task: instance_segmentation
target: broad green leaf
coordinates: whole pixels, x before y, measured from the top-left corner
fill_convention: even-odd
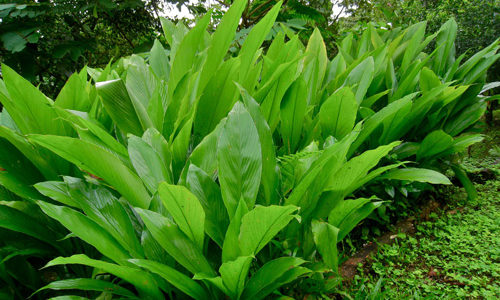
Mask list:
[[[357,65],[349,74],[345,81],[344,85],[351,86],[357,84],[355,91],[355,98],[357,103],[360,104],[364,98],[369,87],[373,79],[374,67],[374,62],[373,57],[370,56]]]
[[[170,47],[170,51],[171,57],[175,57],[175,53],[184,35],[188,32],[188,28],[182,22],[174,23],[170,20],[160,16],[160,20],[162,27],[164,35]]]
[[[105,230],[95,222],[86,216],[74,210],[67,207],[53,205],[42,201],[38,201],[38,204],[44,213],[60,222],[65,227],[74,234],[84,241],[95,247],[99,252],[118,263],[122,264],[131,257],[124,248]]]
[[[461,133],[466,129],[476,123],[486,111],[487,107],[486,103],[479,102],[464,109],[459,115],[452,118],[445,124],[444,131],[451,135],[451,136],[455,136]]]
[[[164,164],[160,153],[156,152],[154,148],[141,138],[134,136],[130,136],[128,140],[128,150],[131,162],[140,177],[150,192],[154,193],[157,191],[159,183],[165,181],[172,182],[169,172],[169,166]]]
[[[442,76],[445,72],[448,66],[453,63],[455,46],[454,42],[457,34],[457,25],[456,21],[452,18],[442,25],[438,33],[436,40],[436,45],[440,45],[438,52],[433,62],[433,68],[436,73]]]
[[[442,130],[437,130],[427,135],[422,142],[417,152],[417,160],[419,160],[437,155],[451,147],[453,144],[453,138]]]
[[[265,264],[254,273],[246,285],[242,295],[241,294],[241,299],[260,299],[264,298],[282,285],[286,284],[294,280],[310,270],[305,269],[303,274],[293,272],[294,273],[292,277],[290,272],[306,262],[300,258],[294,257],[281,257],[270,261]]]
[[[402,169],[391,170],[378,178],[385,179],[390,179],[401,180],[414,181],[425,182],[433,184],[451,184],[448,178],[443,174],[433,170],[428,169],[414,168],[406,168]]]
[[[143,221],[153,236],[165,250],[169,254],[181,265],[194,274],[201,273],[212,275],[216,275],[214,271],[195,243],[190,240],[179,228],[173,221],[157,213],[150,211],[136,208]]]
[[[197,197],[191,193],[188,189],[182,186],[172,185],[165,183],[161,183],[158,189],[158,192],[165,207],[169,212],[180,229],[192,240],[201,252],[203,248],[204,234],[205,213],[201,204]]]
[[[147,109],[154,93],[160,83],[157,78],[151,70],[151,67],[146,64],[142,58],[136,55],[132,55],[130,58],[130,63],[127,69],[125,85],[129,96],[143,130],[145,130],[154,126],[150,116],[148,114]]]
[[[199,199],[205,213],[205,231],[222,249],[225,234],[229,224],[229,217],[225,208],[221,193],[220,188],[204,171],[193,164],[190,163],[188,173],[187,171],[186,185],[191,192]]]
[[[20,178],[6,171],[0,171],[0,186],[6,189],[20,197],[28,199],[36,199],[40,197],[34,189],[29,185],[25,185]]]
[[[59,236],[59,234],[52,231],[53,230],[48,229],[46,225],[41,223],[36,219],[14,208],[4,205],[0,205],[0,227],[3,228],[28,235],[35,238],[50,244],[51,245],[56,248],[58,247],[56,240]]]
[[[98,224],[110,234],[134,257],[140,258],[144,257],[144,252],[136,235],[131,219],[124,206],[108,189],[95,185],[87,183],[76,178],[70,178],[66,177],[64,178],[68,185],[68,192],[73,201],[77,202],[87,216]]]
[[[299,209],[294,205],[280,206],[271,205],[266,207],[258,206],[246,214],[242,217],[239,238],[239,242],[242,255],[254,256],[280,231],[293,219],[297,216],[292,214]]]
[[[210,284],[222,291],[223,295],[229,295],[231,291],[228,291],[226,287],[223,283],[221,276],[208,276],[210,275],[199,273],[201,274],[195,274],[194,278],[192,279],[198,280],[202,280],[207,283],[210,287]]]
[[[336,172],[330,177],[324,190],[328,192],[323,194],[314,213],[314,218],[325,218],[336,207],[343,202],[343,199],[366,183],[365,179],[371,180],[372,174],[368,174],[369,171],[378,164],[380,160],[384,157],[396,146],[401,143],[398,141],[387,145],[381,146],[375,149],[363,152],[362,154],[353,158],[346,163]],[[343,229],[334,224],[332,224],[340,229]],[[384,167],[379,170],[385,171]]]
[[[266,204],[271,204],[277,202],[278,198],[277,192],[278,188],[278,175],[276,171],[276,155],[271,131],[265,119],[261,113],[260,107],[254,99],[249,95],[247,91],[240,87],[240,91],[243,101],[255,124],[258,133],[261,146],[262,156],[262,177],[261,184]]]
[[[298,78],[289,88],[285,94],[281,103],[281,134],[289,153],[295,153],[301,137],[304,118],[306,112],[307,102],[307,86],[305,82],[302,78]]]
[[[355,129],[340,141],[326,148],[316,160],[311,165],[307,172],[293,190],[289,197],[286,199],[285,204],[298,205],[301,209],[301,216],[308,217],[316,210],[324,213],[323,209],[317,206],[320,195],[328,183],[329,178],[338,172],[339,168],[341,168],[345,161],[347,152],[354,141],[358,136],[362,124],[358,124]]]
[[[217,147],[217,154],[219,170],[219,178],[223,199],[231,219],[234,214],[240,198],[244,199],[249,209],[254,206],[261,180],[262,164],[262,155],[260,142],[258,132],[254,122],[250,114],[241,102],[237,102],[228,117],[220,134]]]
[[[59,257],[52,260],[45,265],[45,268],[53,266],[69,264],[79,264],[89,266],[101,270],[119,277],[135,286],[142,295],[140,298],[145,297],[151,297],[154,299],[159,299],[163,298],[161,291],[158,288],[158,286],[154,279],[149,273],[143,272],[136,268],[118,265],[98,260],[92,259],[82,254],[78,254],[70,257]]]
[[[399,100],[393,102],[388,105],[370,117],[366,120],[360,133],[356,140],[351,147],[348,154],[349,158],[370,136],[382,123],[385,119],[392,117],[401,109],[410,103],[412,101],[406,97]]]
[[[459,79],[463,80],[466,75],[470,73],[473,68],[481,61],[486,57],[491,57],[493,53],[497,52],[500,39],[496,39],[492,44],[478,52],[471,57],[458,68],[453,79]]]
[[[217,176],[217,170],[218,166],[217,157],[217,141],[219,137],[221,131],[225,123],[225,119],[223,119],[211,133],[204,137],[202,141],[195,148],[190,155],[182,172],[181,177],[179,180],[179,183],[185,182],[188,169],[190,164],[194,164],[207,173],[214,181]]]
[[[51,297],[50,300],[88,300],[88,298],[79,296],[71,295],[63,295],[65,296],[61,296]]]
[[[125,85],[121,79],[112,80],[96,83],[96,87],[99,95],[100,95],[106,110],[118,127],[125,133],[131,133],[137,136],[141,136],[143,132],[143,128],[137,114],[131,99],[128,93]]]
[[[385,156],[396,146],[401,143],[397,141],[390,144],[377,147],[376,149],[366,151],[359,155],[351,159],[346,163],[329,179],[329,183],[325,189],[325,190],[338,191],[344,191],[349,190],[350,185],[356,185],[358,181],[367,175],[368,171],[377,165],[381,159]]]
[[[168,254],[154,238],[151,233],[147,228],[144,228],[141,235],[141,245],[143,248],[145,253],[145,257],[150,261],[154,261],[171,266],[175,265],[175,260]]]
[[[158,84],[153,92],[150,100],[146,109],[154,128],[163,133],[163,126],[165,122],[165,115],[168,105],[168,99],[167,101],[168,93],[168,86],[165,84]]]
[[[297,71],[299,65],[297,60],[293,60],[292,62],[285,63],[280,66],[285,66],[283,73],[279,76],[274,77],[274,73],[272,79],[276,80],[269,86],[269,90],[265,93],[263,92],[265,88],[264,87],[256,94],[256,98],[258,101],[259,96],[263,96],[261,103],[261,110],[263,115],[266,119],[272,133],[276,128],[280,119],[280,106],[286,92],[299,75]],[[265,84],[270,84],[271,80]]]
[[[44,178],[33,164],[17,149],[8,141],[0,137],[0,175],[2,178],[0,181],[4,186],[21,197],[29,199],[38,199],[41,197],[32,186],[34,183],[45,180]],[[6,181],[12,181],[13,185],[8,185]]]
[[[159,131],[153,128],[147,129],[141,139],[151,146],[153,150],[158,156],[161,160],[162,165],[166,168],[168,176],[166,182],[173,182],[172,176],[171,165],[172,155],[169,148],[166,140]]]
[[[319,118],[322,129],[322,132],[325,137],[331,135],[340,140],[352,130],[354,126],[357,114],[358,104],[354,95],[349,87],[345,87],[338,90],[325,100],[319,111]]]
[[[401,66],[402,71],[405,72],[408,68],[411,63],[419,53],[419,47],[422,43],[422,41],[425,37],[426,21],[417,23],[411,26],[407,29],[408,33],[405,37],[411,36],[408,45],[405,50]]]
[[[272,27],[280,10],[283,1],[279,1],[252,29],[246,38],[240,50],[239,55],[241,62],[239,73],[240,81],[245,89],[251,88],[247,83],[248,71],[251,67],[255,54],[259,48],[262,44]]]
[[[52,199],[65,205],[80,209],[81,209],[81,206],[76,199],[73,199],[70,194],[69,189],[67,182],[55,181],[47,181],[43,182],[39,182],[33,186],[42,194]],[[63,177],[65,181],[66,181],[66,177]]]
[[[236,260],[225,262],[222,264],[219,270],[224,285],[229,293],[229,297],[232,299],[238,299],[243,291],[245,284],[246,279],[248,274],[253,257],[251,256],[239,256]]]
[[[33,133],[63,135],[71,135],[72,131],[68,125],[62,120],[58,116],[53,107],[53,102],[29,82],[18,74],[12,69],[2,63],[2,74],[8,94],[7,96],[0,92],[0,101],[7,110],[14,121],[23,134],[28,134]]]
[[[475,134],[471,135],[466,135],[456,138],[453,143],[453,146],[447,150],[442,153],[442,155],[452,154],[457,153],[459,153],[463,151],[473,144],[483,141],[484,137],[480,134]]]
[[[195,61],[195,58],[198,47],[202,40],[211,16],[209,12],[201,19],[197,23],[183,38],[179,45],[175,54],[171,52],[172,64],[168,85],[169,89],[169,95],[173,95],[181,80],[192,67]]]
[[[304,81],[308,84],[307,103],[309,105],[316,105],[319,100],[318,94],[321,89],[327,66],[328,59],[324,42],[320,32],[318,28],[315,28],[309,39],[305,52],[304,67]]]
[[[39,293],[40,291],[48,289],[57,290],[75,290],[96,291],[112,293],[112,294],[134,299],[139,299],[130,291],[120,286],[107,281],[101,280],[92,279],[84,278],[78,278],[76,279],[67,279],[55,281],[51,282],[45,286],[37,290],[35,293]]]
[[[102,148],[93,144],[77,139],[68,137],[45,135],[33,135],[29,137],[31,141],[50,150],[88,172],[105,180],[124,196],[134,206],[145,208],[149,207],[150,197],[139,177],[123,164],[116,156]]]
[[[362,108],[364,107],[369,108],[380,99],[384,96],[388,94],[390,91],[391,90],[386,90],[382,92],[381,92],[369,97],[364,99],[363,100],[360,105],[361,109]]]
[[[339,229],[325,222],[314,220],[311,224],[315,244],[325,263],[328,267],[336,273],[338,273],[338,263],[337,238],[339,231]]]
[[[158,78],[162,79],[166,81],[169,79],[170,68],[170,64],[166,53],[163,47],[159,41],[155,40],[152,48],[150,52],[149,63],[152,69]]]
[[[57,96],[55,103],[55,106],[61,107],[61,108],[86,112],[90,110],[91,104],[88,93],[85,86],[86,82],[82,81],[80,77],[77,73],[74,73],[68,80]]]
[[[231,261],[236,259],[240,256],[241,252],[239,240],[240,231],[242,219],[243,217],[248,211],[247,205],[243,199],[240,199],[238,206],[226,232],[223,244],[222,259],[223,262]]]
[[[231,110],[237,100],[236,87],[234,83],[238,78],[238,74],[240,70],[240,61],[234,58],[226,61],[222,64],[215,75],[211,79],[203,94],[198,102],[198,105],[195,118],[195,134],[197,138],[202,138],[211,132],[217,125]],[[217,98],[217,102],[213,100]]]
[[[232,42],[243,11],[245,9],[247,2],[246,0],[236,0],[225,13],[212,37],[207,53],[205,64],[204,64],[200,74],[200,80],[197,94],[200,95],[207,85],[209,80],[216,72],[223,60]]]
[[[58,179],[58,175],[67,173],[69,168],[69,163],[68,163],[53,153],[41,147],[34,145],[27,140],[26,137],[20,134],[12,129],[5,126],[0,126],[0,137],[4,138],[17,148],[24,156],[32,162],[45,177],[47,179],[51,179],[55,180]]]
[[[175,139],[171,142],[172,146],[172,170],[175,181],[179,181],[177,179],[180,175],[187,159],[187,156],[190,144],[192,128],[194,116],[194,109],[186,115],[184,120],[179,128],[180,130]]]
[[[138,266],[148,270],[158,275],[183,292],[187,295],[197,300],[209,299],[207,293],[202,286],[201,286],[192,279],[180,272],[173,268],[163,264],[153,261],[149,260],[135,259],[131,259],[130,262]]]
[[[424,67],[421,72],[420,75],[420,87],[423,92],[427,92],[440,85],[441,85],[441,82],[439,78],[433,71],[426,67]]]

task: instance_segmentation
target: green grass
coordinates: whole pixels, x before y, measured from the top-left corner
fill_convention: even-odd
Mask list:
[[[499,164],[499,156],[495,151],[500,143],[499,126],[495,128],[487,130],[484,142],[472,148],[469,156],[464,158],[464,167],[470,172],[475,172],[476,188],[479,196],[473,201],[469,201],[463,188],[450,187],[443,191],[448,199],[446,210],[431,213],[428,220],[417,221],[415,236],[398,235],[392,245],[381,246],[378,252],[367,264],[359,267],[359,272],[347,293],[358,299],[365,299],[366,293],[375,290],[378,280],[382,278],[382,286],[377,296],[381,298],[392,299],[500,299],[500,181],[498,176]]]

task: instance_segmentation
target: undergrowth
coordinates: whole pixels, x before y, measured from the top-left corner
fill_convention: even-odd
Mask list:
[[[426,220],[417,220],[415,235],[398,234],[393,245],[380,245],[378,252],[363,266],[359,266],[358,272],[345,295],[349,298],[362,299],[370,298],[405,299],[498,299],[500,295],[500,183],[498,177],[500,156],[495,152],[500,144],[500,126],[485,129],[485,141],[472,147],[463,160],[463,166],[471,176],[479,196],[473,200],[468,199],[465,189],[455,186],[447,187],[439,191],[440,199],[446,199],[446,204],[428,215]]]

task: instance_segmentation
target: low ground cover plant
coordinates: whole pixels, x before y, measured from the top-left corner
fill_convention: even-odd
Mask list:
[[[463,56],[455,59],[453,42],[458,28],[452,19],[437,32],[426,36],[424,23],[389,31],[370,27],[360,36],[348,35],[339,45],[339,54],[329,61],[320,32],[315,30],[306,45],[284,27],[265,52],[261,47],[278,14],[280,3],[252,28],[237,55],[227,55],[247,1],[237,0],[211,35],[206,30],[211,14],[200,19],[192,29],[163,20],[168,51],[157,42],[147,55],[126,57],[102,69],[86,68],[72,75],[54,102],[4,64],[0,84],[0,100],[5,108],[0,115],[2,201],[0,206],[2,245],[2,280],[8,284],[1,292],[7,297],[24,297],[36,291],[33,297],[56,295],[153,299],[190,297],[196,299],[256,299],[280,295],[295,297],[332,293],[339,282],[337,245],[355,226],[386,201],[379,188],[390,184],[402,191],[409,182],[451,184],[442,173],[451,167],[464,184],[470,182],[456,162],[456,154],[482,138],[478,134],[466,134],[484,113],[486,99],[479,94],[494,85],[484,85],[487,68],[498,59],[498,41],[463,62]],[[429,53],[423,51],[433,39],[438,46]]]
[[[352,295],[357,295],[356,299],[364,299],[370,292],[380,298],[411,298],[416,299],[441,298],[445,299],[464,298],[475,298],[490,299],[497,298],[500,293],[500,287],[497,282],[498,272],[497,248],[500,242],[498,238],[499,196],[499,179],[492,178],[486,181],[474,182],[479,195],[475,201],[468,200],[463,188],[453,187],[448,189],[446,200],[447,208],[430,213],[428,220],[417,220],[415,235],[398,234],[394,244],[381,246],[379,251],[363,266],[359,268],[360,273],[353,281],[358,284],[359,288],[354,283],[348,293]],[[487,160],[498,159],[498,155],[488,155],[488,150],[473,154],[470,162],[487,167],[498,167],[490,164]],[[376,286],[382,281],[383,291]]]

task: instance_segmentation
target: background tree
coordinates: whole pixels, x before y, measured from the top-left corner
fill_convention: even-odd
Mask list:
[[[145,2],[137,0],[19,0],[12,3],[0,5],[0,55],[1,61],[12,67],[26,78],[39,85],[41,89],[51,95],[53,91],[58,90],[70,74],[86,65],[99,66],[107,64],[110,59],[148,50],[160,32],[160,26],[158,14],[164,3],[159,0],[152,0]]]

